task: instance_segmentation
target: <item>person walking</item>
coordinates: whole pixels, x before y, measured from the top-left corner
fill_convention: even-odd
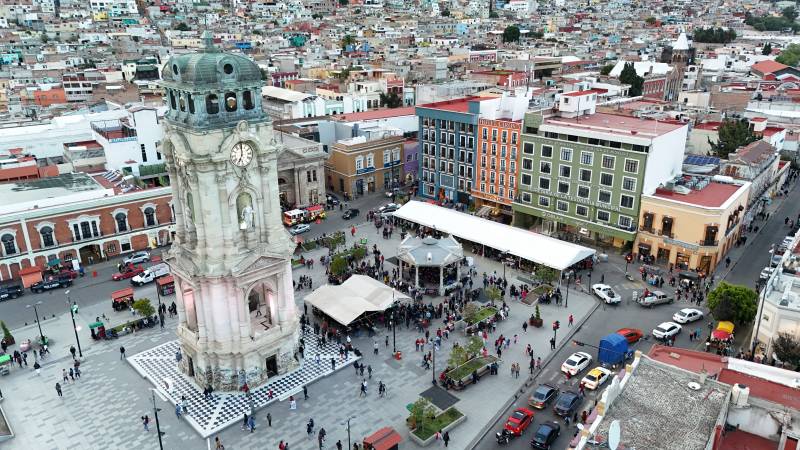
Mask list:
[[[309,398],[307,387],[307,386],[304,385],[303,388],[304,400],[308,400]]]
[[[72,356],[73,360],[77,359],[76,358],[76,350],[74,346],[70,346],[70,348],[69,350]]]
[[[246,429],[248,425],[249,417],[247,413],[245,411],[243,418],[242,424],[241,425],[240,430],[244,431]]]
[[[556,342],[555,338],[551,338],[550,340],[550,344],[551,350],[555,350],[556,348]]]
[[[218,435],[215,439],[215,450],[224,450],[224,448],[225,448],[220,439]]]
[[[535,362],[533,358],[531,358],[529,365],[530,374],[533,374],[535,366]]]
[[[145,431],[149,431],[149,419],[148,415],[145,415],[141,417],[141,418],[144,430]]]
[[[120,360],[123,360],[125,357],[125,350],[124,346],[120,346],[120,350],[119,348],[120,354]]]
[[[56,383],[55,388],[56,391],[58,396],[61,397],[63,397],[63,395],[60,383]]]
[[[573,326],[574,318],[572,314],[571,313],[568,317],[568,325],[569,327]]]
[[[251,414],[248,420],[248,427],[250,431],[250,433],[253,433],[255,428],[255,422],[254,415]]]
[[[40,376],[41,374],[41,367],[37,360],[33,367],[35,371],[37,376]]]
[[[69,382],[67,370],[66,369],[62,369],[62,379],[65,384],[66,384]]]
[[[371,365],[369,365],[367,366],[368,378],[371,379],[372,373],[372,369]]]
[[[272,417],[270,413],[268,412],[266,416],[267,422],[268,423],[268,427],[271,427]]]
[[[448,444],[450,440],[449,431],[445,431],[443,435],[442,436],[442,440],[444,444],[445,447],[448,447]]]

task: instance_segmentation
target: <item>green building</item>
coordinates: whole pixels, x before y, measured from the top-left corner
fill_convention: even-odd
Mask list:
[[[522,146],[518,178],[518,196],[513,204],[515,225],[535,231],[568,239],[577,238],[620,247],[635,240],[639,215],[640,195],[653,193],[657,187],[680,174],[688,129],[687,125],[675,122],[661,122],[620,115],[595,113],[596,90],[570,92],[561,96],[558,111],[528,112],[523,123]]]

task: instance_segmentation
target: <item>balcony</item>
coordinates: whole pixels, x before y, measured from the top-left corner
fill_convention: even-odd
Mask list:
[[[717,240],[704,239],[704,240],[697,241],[700,246],[712,247],[716,247],[719,245],[719,241]]]
[[[640,231],[655,235],[656,233],[656,231],[651,227],[640,226],[639,229]]]
[[[660,236],[663,236],[672,239],[674,239],[674,233],[670,232],[672,231],[663,232],[662,230],[658,230],[657,234]]]

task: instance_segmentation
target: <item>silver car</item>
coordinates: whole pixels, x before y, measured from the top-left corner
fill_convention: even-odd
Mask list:
[[[673,303],[674,299],[665,293],[661,291],[652,291],[646,296],[642,296],[638,301],[639,305],[646,307],[650,307],[661,304],[668,304]]]

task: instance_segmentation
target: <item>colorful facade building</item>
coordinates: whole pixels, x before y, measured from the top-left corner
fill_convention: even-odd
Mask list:
[[[478,126],[478,153],[476,171],[476,181],[473,185],[472,195],[475,202],[476,209],[486,206],[491,208],[495,214],[503,213],[510,219],[512,212],[511,206],[516,192],[517,165],[519,164],[519,146],[521,142],[522,126],[522,120],[490,119],[480,119]]]

